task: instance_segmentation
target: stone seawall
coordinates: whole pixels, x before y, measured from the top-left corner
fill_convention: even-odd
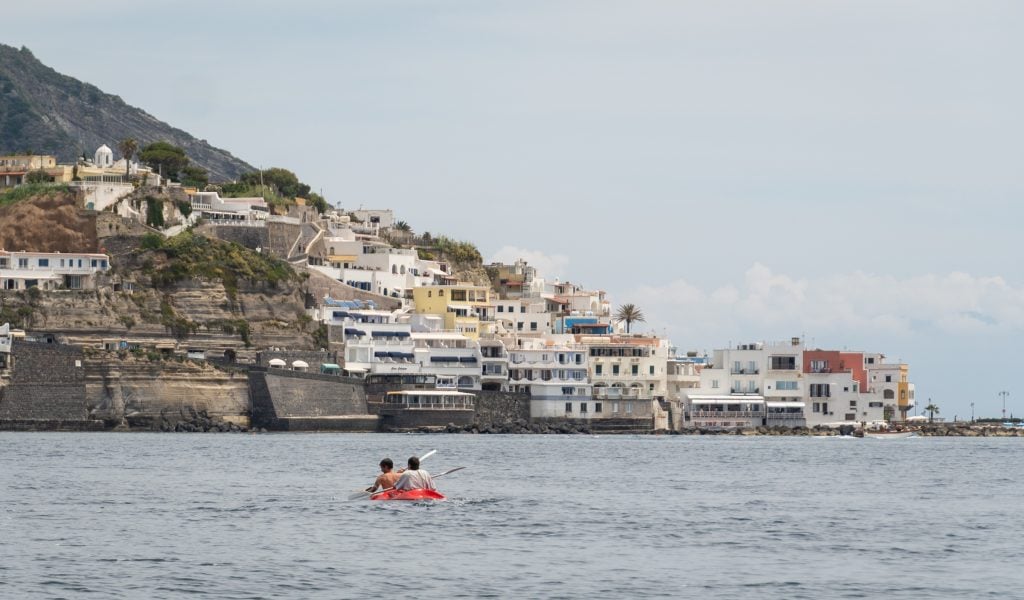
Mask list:
[[[16,340],[12,348],[12,367],[11,384],[0,392],[0,421],[13,423],[22,422],[38,422],[41,427],[46,423],[61,423],[71,427],[88,424],[91,420],[87,409],[85,379],[82,350],[76,346]]]
[[[478,424],[500,424],[508,421],[529,420],[530,416],[529,396],[525,394],[508,392],[486,391],[474,391],[475,399],[475,413],[472,421]]]
[[[376,431],[378,420],[376,416],[368,414],[365,389],[362,380],[350,378],[274,369],[270,370],[257,369],[250,372],[248,376],[252,409],[253,426],[277,430],[317,430]]]

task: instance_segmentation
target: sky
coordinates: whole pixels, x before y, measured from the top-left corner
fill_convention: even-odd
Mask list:
[[[526,258],[546,275],[606,290],[614,304],[635,302],[647,316],[641,330],[668,336],[682,350],[709,351],[736,343],[802,337],[812,347],[873,351],[910,363],[919,405],[938,404],[943,417],[1000,414],[1000,390],[1010,391],[1007,410],[1024,416],[1024,388],[1016,379],[1024,332],[1024,270],[1018,232],[1024,220],[1024,78],[1024,3],[1009,1],[862,0],[634,1],[513,0],[214,2],[192,0],[88,3],[53,0],[44,12],[26,2],[5,8],[4,44],[29,47],[40,60],[262,167],[286,166],[343,208],[392,208],[415,229],[475,241],[486,259]]]

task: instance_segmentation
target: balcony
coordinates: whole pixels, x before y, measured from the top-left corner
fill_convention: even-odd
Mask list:
[[[749,369],[732,369],[729,374],[738,375],[756,375],[760,373],[759,368]]]
[[[691,419],[702,418],[708,419],[735,418],[760,418],[764,416],[764,413],[759,411],[690,411]]]

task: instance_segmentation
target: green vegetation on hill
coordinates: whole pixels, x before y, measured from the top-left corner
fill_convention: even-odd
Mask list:
[[[39,196],[49,196],[70,191],[70,188],[64,184],[42,183],[32,183],[19,186],[8,190],[0,194],[0,206],[12,204],[28,198]]]
[[[187,231],[166,240],[157,234],[148,234],[141,239],[140,250],[162,254],[166,261],[146,261],[142,271],[150,277],[154,287],[166,287],[186,279],[195,278],[221,281],[230,299],[235,300],[239,282],[246,281],[254,285],[264,283],[272,288],[287,282],[300,280],[298,275],[286,262],[247,249],[237,244],[208,238]]]
[[[445,236],[439,236],[433,240],[434,246],[445,260],[465,266],[480,266],[483,260],[479,251],[475,245],[469,242],[460,241],[454,240]]]
[[[329,207],[324,198],[311,190],[311,186],[300,181],[294,172],[283,168],[274,167],[265,170],[245,173],[241,175],[238,181],[234,183],[224,184],[222,188],[224,195],[228,197],[251,197],[262,196],[272,206],[283,208],[295,204],[295,198],[301,197],[307,200],[307,204],[316,208],[322,215]]]

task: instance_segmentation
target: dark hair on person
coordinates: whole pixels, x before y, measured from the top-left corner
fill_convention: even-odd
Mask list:
[[[380,466],[384,467],[385,466],[389,468],[393,469],[394,465],[393,460],[389,458],[385,458],[380,462]]]
[[[420,462],[418,457],[413,456],[409,458],[408,463],[408,468],[414,470],[419,470]]]

